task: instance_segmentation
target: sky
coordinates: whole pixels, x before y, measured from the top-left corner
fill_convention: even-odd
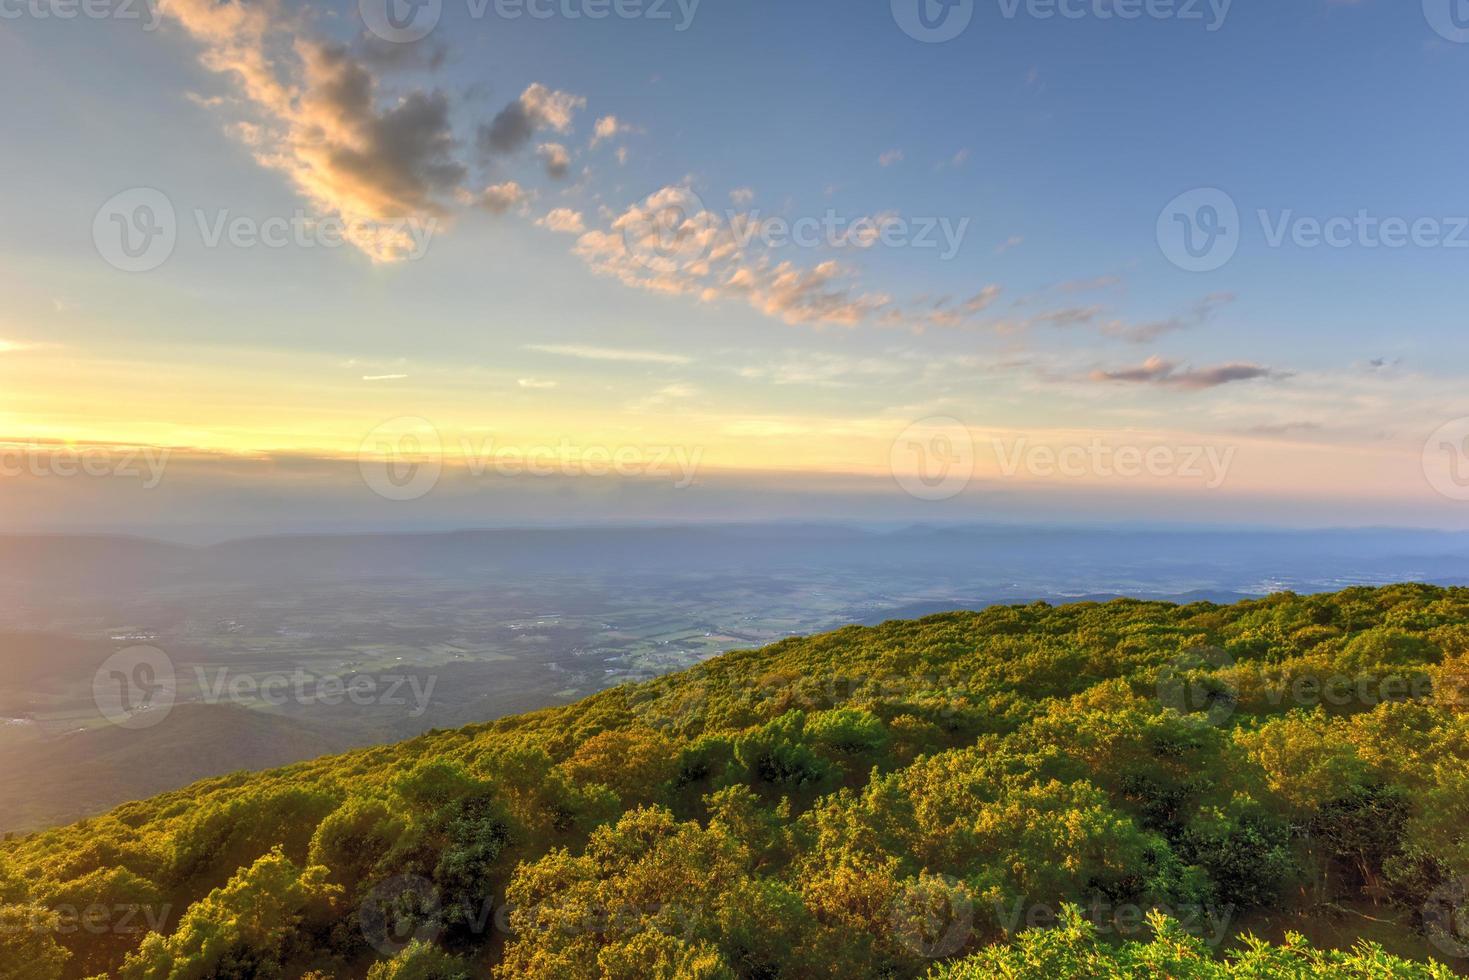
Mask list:
[[[326,4],[111,0],[0,0],[0,123],[0,522],[7,528],[155,528],[183,522],[261,528],[678,519],[1113,520],[1468,527],[1469,206],[1461,96],[1469,79],[1469,11],[1456,0],[937,0],[754,2],[719,0],[380,0]]]

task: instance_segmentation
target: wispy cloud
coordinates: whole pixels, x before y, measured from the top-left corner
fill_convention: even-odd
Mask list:
[[[1111,370],[1095,370],[1089,376],[1092,381],[1155,385],[1190,390],[1203,390],[1236,382],[1264,379],[1281,379],[1289,377],[1288,373],[1251,363],[1236,362],[1196,369],[1191,368],[1155,355],[1139,365]]]
[[[588,360],[618,362],[644,363],[680,365],[691,363],[692,359],[683,355],[654,351],[611,348],[572,344],[532,344],[524,345],[524,349],[539,352]]]
[[[581,234],[572,250],[598,274],[614,278],[630,287],[668,296],[689,296],[703,302],[726,300],[743,301],[764,315],[795,325],[855,327],[868,321],[883,326],[922,330],[932,322],[936,312],[926,306],[912,308],[899,304],[891,295],[864,287],[856,268],[829,258],[806,265],[780,257],[775,246],[760,240],[758,213],[710,213],[689,187],[676,185],[663,188],[619,213],[605,213],[606,227]],[[832,248],[864,249],[872,246],[876,236],[853,234],[827,244]],[[880,230],[897,216],[881,215],[852,223]],[[950,308],[939,312],[939,319],[946,321],[958,315]]]

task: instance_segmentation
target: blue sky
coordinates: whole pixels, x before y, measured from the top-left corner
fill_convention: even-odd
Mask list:
[[[890,4],[699,2],[686,31],[676,2],[667,20],[472,17],[467,0],[448,0],[426,39],[394,45],[365,29],[373,5],[163,3],[156,32],[123,17],[57,19],[55,0],[8,1],[0,25],[0,80],[11,93],[0,160],[3,422],[8,438],[156,444],[202,455],[348,457],[384,418],[428,418],[449,443],[485,431],[510,444],[698,445],[711,472],[854,475],[892,486],[895,441],[913,425],[932,433],[956,419],[969,430],[977,486],[1006,477],[1042,493],[1059,487],[1045,472],[999,473],[999,444],[1233,447],[1231,475],[1221,488],[1087,472],[1058,488],[1185,502],[1180,513],[1203,518],[1228,494],[1240,516],[1298,522],[1300,502],[1315,500],[1325,521],[1461,524],[1462,501],[1434,490],[1424,451],[1434,431],[1460,417],[1469,241],[1460,111],[1469,47],[1434,31],[1438,0],[1198,4],[1199,19],[1101,17],[1111,4],[1071,4],[1079,18],[1035,17],[1036,4],[975,3],[971,25],[947,44],[921,43],[904,33]],[[295,217],[433,223],[422,255],[408,260],[360,240],[337,248],[208,243],[210,223],[239,217],[252,224]],[[95,239],[99,209],[140,187],[162,192],[175,214],[177,242],[164,262],[131,274],[114,267]],[[1220,188],[1239,210],[1234,258],[1204,273],[1180,269],[1157,232],[1165,205],[1200,188]],[[751,217],[872,222],[896,235],[892,246],[750,244],[726,256],[728,225]],[[1341,247],[1270,246],[1266,225],[1359,216],[1417,222],[1447,244],[1372,249],[1354,229]],[[626,235],[666,213],[709,235],[649,259]],[[960,233],[949,250],[913,244],[929,226]],[[273,90],[251,89],[237,69],[253,63]],[[948,504],[997,517],[971,492]]]

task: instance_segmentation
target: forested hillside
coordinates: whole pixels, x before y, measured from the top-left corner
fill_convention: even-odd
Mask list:
[[[1469,590],[1399,586],[1311,597],[1282,595],[1229,607],[1132,602],[999,608],[854,629],[723,656],[691,671],[606,692],[574,705],[257,774],[214,779],[71,826],[7,841],[0,853],[0,977],[258,977],[751,978],[1149,976],[1445,976],[1469,954],[1469,712]]]

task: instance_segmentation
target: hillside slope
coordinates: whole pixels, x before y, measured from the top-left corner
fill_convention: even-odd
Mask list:
[[[343,750],[363,743],[337,730],[227,704],[190,704],[176,705],[165,725],[130,732],[122,740],[110,729],[85,730],[12,746],[0,746],[0,832],[30,829],[99,812],[131,799],[179,788],[206,777],[243,768],[266,769]]]
[[[1275,939],[1295,928],[1330,946],[1370,937],[1417,961],[1469,955],[1461,925],[1469,870],[1469,590],[1398,586],[1312,597],[1282,595],[1228,607],[1134,602],[997,608],[836,632],[721,657],[692,671],[606,692],[577,704],[253,775],[212,779],[75,825],[8,841],[0,853],[0,917],[34,926],[0,932],[0,962],[26,964],[16,976],[202,977],[206,976],[541,977],[912,977],[948,960],[956,978],[1007,970],[990,946],[1079,904],[1107,939],[1133,939],[1127,957],[1157,956],[1143,910],[1164,909],[1192,941],[1227,948],[1245,926]],[[1312,964],[1289,975],[1428,976],[1373,949],[1342,957],[1308,955],[1294,939],[1277,954]],[[67,914],[98,909],[99,929],[64,929]],[[1016,946],[1014,963],[1042,962]]]

